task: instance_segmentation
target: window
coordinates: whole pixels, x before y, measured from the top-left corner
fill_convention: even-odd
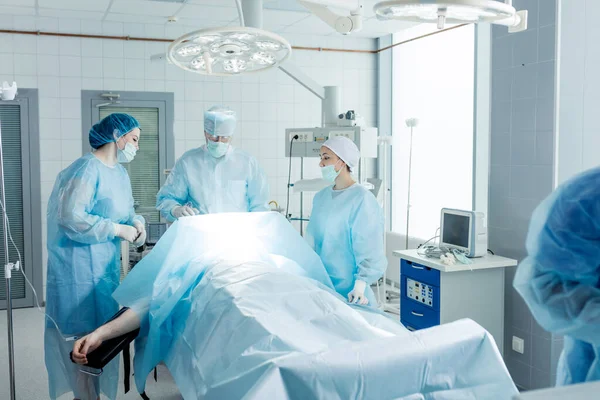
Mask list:
[[[19,89],[19,94],[15,101],[1,101],[0,106],[0,119],[3,153],[3,174],[6,188],[5,197],[7,214],[9,219],[11,236],[21,256],[23,270],[41,296],[42,269],[41,246],[41,216],[39,152],[38,116],[37,105],[37,90]],[[29,307],[34,305],[33,294],[20,271],[12,274],[11,285],[11,293],[14,307]],[[0,308],[6,309],[6,294],[4,268],[0,269]],[[3,267],[6,259],[4,244],[5,234],[3,224],[0,222],[0,263]],[[8,260],[15,263],[18,259],[18,253],[9,239],[9,249]]]
[[[394,144],[392,150],[392,230],[401,233],[405,233],[407,222],[407,206],[409,174],[410,169],[410,200],[409,237],[420,243],[433,236],[439,226],[441,208],[448,207],[469,210],[473,208],[473,157],[474,115],[475,49],[475,32],[473,24],[426,37],[395,47],[393,57],[393,128]],[[420,35],[424,27],[417,26],[394,36],[395,43]],[[409,167],[411,132],[404,123],[407,118],[415,118],[419,120],[412,139],[412,163]]]
[[[139,149],[134,160],[128,164],[123,164],[129,174],[131,182],[134,201],[134,206],[137,214],[143,215],[147,222],[160,222],[160,217],[159,213],[156,209],[156,195],[160,188],[160,182],[161,170],[160,172],[158,109],[156,108],[147,108],[121,107],[108,106],[100,108],[100,119],[101,119],[113,113],[126,113],[131,115],[137,119],[140,124],[142,133],[139,143]]]

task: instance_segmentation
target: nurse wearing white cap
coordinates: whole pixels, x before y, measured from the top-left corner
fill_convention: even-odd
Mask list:
[[[375,298],[370,286],[382,276],[387,265],[383,246],[384,238],[384,218],[382,210],[373,194],[354,180],[352,173],[358,165],[360,154],[358,148],[350,139],[343,137],[334,137],[323,144],[320,151],[321,158],[320,165],[323,178],[333,184],[315,195],[310,221],[307,231],[309,240],[315,251],[321,258],[331,278],[336,290],[350,302],[365,305],[376,306]]]

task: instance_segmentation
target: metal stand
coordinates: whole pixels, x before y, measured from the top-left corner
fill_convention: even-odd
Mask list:
[[[392,145],[392,136],[379,136],[378,139],[379,148],[381,153],[380,158],[381,160],[379,177],[382,181],[382,189],[383,193],[382,202],[382,207],[387,218],[389,217],[388,208],[388,192],[389,188],[388,181],[388,170],[389,150]],[[400,315],[399,305],[391,304],[390,300],[395,299],[399,299],[399,294],[393,291],[388,289],[387,268],[385,269],[381,287],[378,287],[379,307],[383,311]],[[384,235],[384,251],[387,256],[387,226]]]
[[[410,202],[411,192],[411,183],[412,161],[412,156],[413,134],[413,129],[418,125],[418,120],[414,118],[406,119],[406,126],[410,128],[410,137],[409,158],[408,181],[407,206],[406,232],[405,243],[405,250],[409,249],[409,232],[410,210],[411,206]]]
[[[2,145],[1,122],[0,125],[0,186],[2,193],[1,197],[3,206],[2,209],[4,236],[5,264],[4,266],[6,286],[7,319],[8,339],[9,369],[10,393],[10,400],[16,400],[15,384],[14,361],[14,342],[13,337],[12,314],[11,278],[13,266],[9,260],[8,234],[6,205],[5,196],[4,171]]]
[[[299,219],[300,227],[300,235],[304,237],[304,219],[303,215],[304,199],[304,194],[302,191],[300,194],[300,221]],[[301,179],[305,178],[304,177],[304,157],[301,157],[301,168],[300,166]]]
[[[408,250],[409,242],[409,231],[410,211],[411,203],[410,205],[411,187],[412,151],[413,127],[411,127],[410,141],[409,156],[408,182],[407,201],[407,210],[405,240],[405,250]]]

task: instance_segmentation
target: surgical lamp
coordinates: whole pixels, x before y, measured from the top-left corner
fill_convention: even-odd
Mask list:
[[[262,71],[279,65],[291,55],[291,46],[287,40],[276,34],[262,29],[262,0],[236,0],[242,26],[238,27],[221,27],[197,30],[183,35],[170,44],[167,53],[167,58],[169,62],[185,70],[195,73],[218,76],[230,76],[245,73]]]
[[[516,11],[512,4],[512,0],[499,1],[491,0],[393,0],[378,2],[374,7],[374,12],[379,20],[402,20],[423,23],[437,23],[438,29],[443,29],[446,23],[471,23],[488,22],[494,24],[508,26],[511,33],[527,30],[527,10]]]

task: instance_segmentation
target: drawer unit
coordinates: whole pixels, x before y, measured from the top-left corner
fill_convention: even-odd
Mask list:
[[[402,259],[401,262],[401,276],[408,276],[418,281],[431,285],[435,286],[440,287],[440,271],[408,260]]]
[[[439,325],[440,323],[440,312],[411,300],[404,299],[401,303],[401,321],[408,329],[414,330],[423,329]]]
[[[419,249],[394,251],[393,254],[399,258],[400,272],[400,321],[408,330],[420,330],[465,318],[472,319],[492,334],[502,354],[504,343],[504,289],[505,285],[504,268],[517,265],[516,260],[490,255],[471,259],[472,263],[467,265],[458,263],[454,265],[444,265],[439,259],[426,257],[419,254]]]
[[[405,326],[415,330],[432,327],[440,324],[440,271],[426,266],[403,259],[401,262],[401,321]]]

